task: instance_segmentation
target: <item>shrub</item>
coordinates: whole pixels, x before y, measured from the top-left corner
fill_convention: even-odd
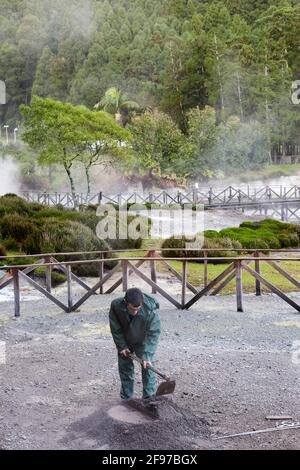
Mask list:
[[[218,231],[214,230],[206,230],[204,233],[206,239],[211,238],[219,238],[220,236]]]
[[[66,252],[94,251],[109,250],[108,244],[104,240],[99,240],[90,228],[78,222],[67,220],[62,221],[55,218],[50,218],[44,222],[43,228],[41,246],[43,253],[51,252],[55,253]]]
[[[220,236],[236,240],[240,242],[243,248],[249,249],[262,248],[279,249],[281,245],[276,235],[272,232],[266,229],[257,229],[253,230],[249,228],[245,227],[237,227],[233,228],[224,229],[219,232]],[[261,243],[262,240],[265,243]]]
[[[174,237],[174,236],[164,240],[162,244],[162,248],[166,249],[167,248],[177,248],[182,250],[167,251],[169,250],[167,250],[162,252],[164,257],[183,257],[187,256],[185,251],[184,248],[186,248],[186,238],[183,237],[179,239]]]
[[[242,243],[243,247],[243,248],[251,250],[252,249],[258,249],[263,250],[267,253],[269,248],[270,248],[268,243],[264,240],[259,238],[255,238],[253,239],[244,239]]]
[[[32,257],[29,258],[23,257],[22,256],[17,258],[11,257],[4,259],[6,260],[1,260],[0,264],[3,265],[14,266],[35,264],[38,260],[39,259]]]
[[[28,217],[15,213],[8,215],[4,215],[0,220],[0,229],[2,238],[7,239],[13,239],[23,244],[29,235],[37,237],[38,240],[38,228]]]
[[[66,282],[67,278],[66,275],[60,272],[53,270],[51,272],[51,282],[53,287],[55,287],[65,282]],[[37,267],[32,276],[36,279],[45,279],[46,277],[46,267]]]
[[[182,250],[164,251],[163,254],[166,257],[194,257],[201,258],[200,262],[203,262],[204,253],[201,250],[206,248],[212,250],[207,252],[207,257],[228,257],[235,256],[237,253],[230,251],[231,252],[223,251],[222,252],[222,248],[231,249],[242,249],[241,244],[237,241],[234,242],[228,238],[204,238],[203,248],[197,250],[187,251],[183,249],[186,248],[186,242],[191,240],[184,238],[179,239],[171,237],[163,241],[162,248],[182,248]]]
[[[17,242],[16,240],[12,238],[4,239],[2,243],[6,250],[10,251],[14,251],[18,252],[21,251],[21,243]]]
[[[23,251],[27,254],[37,254],[41,253],[41,244],[40,246],[42,233],[38,228],[35,228],[24,240],[21,245]]]
[[[7,253],[5,247],[1,242],[0,244],[0,256],[6,256]]]
[[[15,213],[28,216],[33,215],[37,211],[41,210],[45,207],[40,204],[36,203],[29,203],[22,198],[16,195],[12,194],[7,194],[7,195],[0,197],[0,216],[2,215]]]
[[[63,253],[103,251],[109,251],[110,247],[104,240],[100,240],[93,232],[90,228],[78,222],[70,221],[62,221],[51,218],[46,221],[43,227],[42,240],[41,248],[43,253]],[[99,274],[98,266],[95,264],[86,264],[82,265],[73,266],[74,273],[84,276],[98,276]],[[92,254],[88,255],[75,255],[61,256],[56,258],[60,261],[66,261],[90,259],[96,259],[97,255]],[[107,261],[105,264],[106,267],[110,268],[114,265],[114,261]]]
[[[128,236],[124,239],[119,238],[119,230],[120,218],[118,217],[118,213],[116,213],[116,238],[108,238],[107,241],[111,247],[115,250],[120,250],[137,249],[141,248],[143,242],[142,238],[133,239]],[[134,215],[127,215],[127,222],[128,228],[136,216]],[[151,220],[148,218],[143,217],[143,218],[147,224],[148,228],[148,234],[151,226]],[[96,227],[101,220],[101,217],[97,217],[97,222]],[[108,217],[108,224],[109,222],[109,215]]]
[[[281,234],[279,239],[281,246],[281,248],[298,247],[299,245],[299,237],[297,233],[296,232],[292,232],[286,231]]]

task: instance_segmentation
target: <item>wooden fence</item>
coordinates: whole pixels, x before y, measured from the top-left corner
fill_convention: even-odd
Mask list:
[[[14,292],[14,313],[16,317],[20,316],[21,305],[20,298],[20,280],[25,281],[65,312],[74,312],[93,295],[113,293],[121,285],[123,292],[127,290],[130,276],[134,274],[151,287],[152,293],[161,295],[178,309],[188,309],[206,295],[218,295],[229,282],[235,279],[236,285],[236,297],[237,311],[243,312],[243,272],[249,273],[255,280],[255,292],[257,296],[261,295],[261,284],[273,292],[299,312],[300,306],[285,293],[261,275],[261,263],[267,263],[292,284],[296,290],[300,289],[300,282],[279,265],[281,261],[290,261],[298,263],[300,259],[300,250],[270,250],[270,257],[256,250],[247,250],[248,256],[245,255],[245,250],[221,250],[235,256],[215,257],[208,256],[216,249],[207,249],[199,250],[199,257],[188,257],[189,250],[183,250],[184,257],[163,258],[163,250],[150,250],[145,256],[121,257],[122,251],[108,252],[103,251],[99,252],[44,254],[27,256],[28,265],[9,265],[9,257],[0,257],[7,260],[8,264],[0,268],[6,271],[6,275],[0,281],[0,291],[12,283]],[[181,295],[179,299],[160,285],[157,274],[157,264],[160,264],[181,283]],[[83,264],[97,264],[99,271],[99,278],[92,288],[72,272],[72,266]],[[52,294],[51,272],[54,268],[65,274],[67,279],[67,301],[66,304]],[[203,282],[198,285],[191,284],[188,280],[188,264],[195,261],[203,263]],[[46,284],[44,288],[28,275],[42,266],[46,268]],[[226,262],[226,266],[222,272],[209,281],[209,263]],[[93,259],[85,260],[59,262],[56,257],[66,255],[93,255]],[[74,302],[72,286],[76,282],[87,292]],[[111,270],[105,272],[104,267],[108,254],[116,258],[112,258],[116,264]],[[170,263],[175,260],[181,262],[181,272],[177,271]],[[117,278],[105,291],[106,282],[116,274]],[[33,257],[40,260],[29,263]],[[134,250],[137,255],[143,250]],[[248,265],[254,261],[254,268]],[[237,251],[242,256],[236,256]],[[276,257],[271,255],[276,251]],[[287,256],[293,254],[297,256]]]

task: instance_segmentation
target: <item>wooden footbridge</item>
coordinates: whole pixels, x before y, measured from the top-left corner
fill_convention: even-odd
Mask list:
[[[96,205],[105,204],[114,204],[120,206],[125,206],[128,204],[150,204],[164,206],[180,205],[181,207],[185,204],[199,205],[203,205],[205,209],[231,209],[245,211],[252,215],[261,215],[269,217],[274,217],[284,221],[290,220],[295,221],[300,220],[300,186],[285,187],[283,186],[266,186],[259,188],[252,188],[248,186],[242,189],[230,186],[223,189],[213,188],[194,189],[186,192],[178,191],[162,191],[158,193],[151,193],[142,195],[135,192],[128,194],[124,194],[106,195],[102,192],[88,194],[84,193],[73,194],[68,192],[64,193],[54,193],[27,191],[22,192],[22,196],[28,201],[35,202],[52,206],[61,206],[67,208],[77,207],[92,204]]]
[[[178,309],[188,309],[207,295],[218,295],[230,281],[235,280],[236,288],[236,299],[237,311],[243,312],[243,273],[247,271],[255,280],[255,291],[256,297],[262,295],[261,285],[265,287],[269,292],[274,293],[300,313],[300,304],[276,286],[261,274],[261,265],[265,263],[269,265],[286,280],[290,282],[295,291],[300,291],[300,283],[298,279],[290,274],[281,266],[281,262],[291,261],[298,264],[300,277],[300,250],[270,250],[268,256],[256,250],[222,250],[230,256],[222,257],[211,257],[209,249],[197,250],[197,255],[189,256],[190,250],[185,249],[181,252],[184,257],[163,258],[164,249],[159,250],[151,250],[146,254],[141,250],[134,250],[133,257],[123,256],[121,251],[77,253],[44,254],[27,256],[28,264],[20,266],[10,264],[10,257],[0,257],[6,264],[0,268],[6,273],[0,280],[0,291],[12,285],[14,295],[14,315],[19,318],[21,311],[21,293],[20,282],[27,283],[65,312],[74,312],[93,295],[102,295],[109,294],[117,290],[126,291],[132,275],[141,280],[150,287],[153,294],[159,294]],[[74,265],[97,264],[99,272],[99,277],[91,287],[85,281],[71,272]],[[161,285],[160,278],[157,274],[157,267],[159,265],[179,282],[180,290],[180,295],[174,295]],[[52,293],[51,273],[54,269],[65,273],[67,279],[64,294],[58,298]],[[203,270],[201,276],[199,271],[199,281],[196,285],[188,281],[188,270],[191,262],[199,262]],[[209,270],[211,263],[226,263],[222,272],[209,281]],[[42,266],[46,269],[45,287],[31,277],[35,270]],[[73,291],[74,283],[78,284],[86,291],[78,298],[74,299]],[[77,256],[82,260],[58,262],[57,256]],[[113,259],[115,266],[106,272],[103,265],[109,259]],[[172,261],[179,261],[181,265],[181,271],[176,270],[172,265]],[[92,257],[93,259],[82,259],[82,257]]]

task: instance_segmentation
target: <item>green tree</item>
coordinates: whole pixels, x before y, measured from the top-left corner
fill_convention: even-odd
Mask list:
[[[99,142],[106,146],[106,151],[116,147],[120,141],[126,141],[130,135],[118,125],[110,115],[104,112],[93,112],[82,106],[75,107],[70,104],[66,104],[50,99],[44,99],[34,96],[30,106],[21,105],[20,109],[24,117],[24,124],[23,139],[34,149],[38,151],[40,163],[58,163],[62,165],[68,177],[75,206],[76,206],[76,190],[72,174],[72,167],[75,161],[81,161],[88,169],[100,159],[104,154]],[[90,154],[90,159],[86,156]]]
[[[138,178],[142,182],[144,190],[155,182],[159,182],[160,177],[169,176],[174,175],[174,166],[179,157],[184,140],[184,136],[170,117],[163,113],[155,110],[145,112],[143,115],[134,117],[129,128],[132,135],[132,149],[135,160],[130,171],[130,175],[134,178]]]
[[[97,110],[102,109],[107,112],[114,115],[117,122],[124,127],[128,122],[130,113],[141,110],[139,104],[133,101],[128,100],[127,96],[122,94],[121,91],[114,87],[111,87],[106,91],[104,96],[99,102],[95,104],[94,108]]]

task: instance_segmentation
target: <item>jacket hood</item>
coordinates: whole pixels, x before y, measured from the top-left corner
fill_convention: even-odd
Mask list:
[[[151,310],[151,311],[159,308],[159,303],[154,298],[147,294],[143,293],[144,301],[144,303],[149,310]]]

